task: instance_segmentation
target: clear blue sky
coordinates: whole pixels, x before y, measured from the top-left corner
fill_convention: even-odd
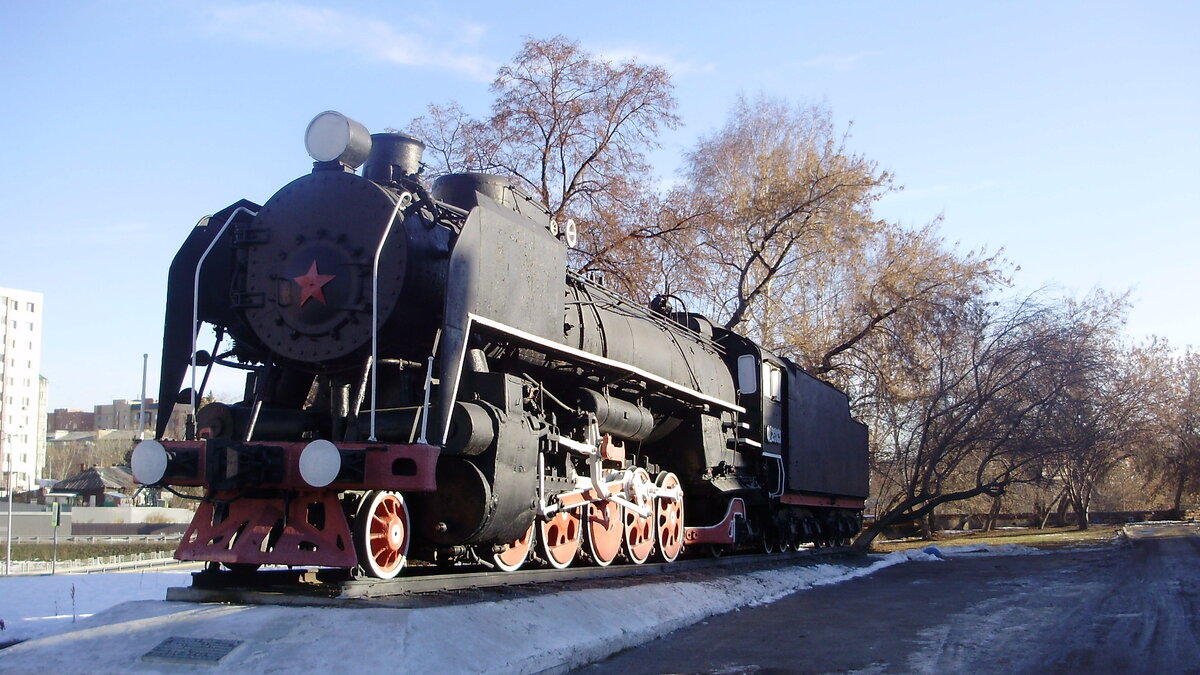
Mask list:
[[[166,269],[176,249],[196,220],[243,197],[260,202],[311,166],[302,143],[303,128],[315,113],[336,108],[374,131],[403,126],[429,103],[457,100],[474,114],[486,113],[491,75],[528,37],[567,35],[592,52],[659,63],[672,72],[685,127],[666,136],[654,162],[666,180],[697,136],[718,129],[739,92],[828,104],[841,125],[853,121],[852,147],[894,172],[906,190],[881,202],[878,215],[918,226],[944,213],[943,234],[966,248],[1004,248],[1023,290],[1049,284],[1080,294],[1095,286],[1133,293],[1130,336],[1161,335],[1177,345],[1200,345],[1193,257],[1200,245],[1200,3],[747,2],[523,3],[288,2],[252,3],[130,0],[122,2],[0,3],[0,126],[5,157],[0,164],[0,286],[44,292],[46,308],[42,371],[50,379],[50,406],[88,409],[111,398],[137,398],[143,353],[151,354],[151,392],[156,391]]]

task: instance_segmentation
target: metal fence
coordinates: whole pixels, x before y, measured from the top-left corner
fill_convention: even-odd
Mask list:
[[[180,533],[134,535],[80,535],[58,536],[58,543],[144,543],[172,541],[177,542],[182,538]],[[54,539],[53,535],[30,535],[25,536],[14,536],[12,540],[14,544],[35,543],[52,543]]]
[[[182,564],[173,558],[170,553],[158,552],[96,557],[94,558],[58,561],[56,565],[49,561],[11,561],[10,575],[41,575],[53,573],[70,574],[106,572]]]
[[[11,575],[35,575],[55,573],[85,573],[114,571],[179,564],[168,550],[78,559],[52,561],[30,560],[13,560],[7,564]],[[174,543],[179,541],[180,534],[154,534],[150,535],[78,535],[58,537],[58,544],[73,543],[155,543],[159,542]],[[54,536],[13,536],[13,544],[52,544]]]

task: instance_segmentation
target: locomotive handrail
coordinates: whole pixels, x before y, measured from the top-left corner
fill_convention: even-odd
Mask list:
[[[197,393],[196,388],[196,371],[197,335],[199,328],[198,303],[201,269],[208,256],[234,219],[242,212],[249,213],[253,218],[259,212],[243,207],[238,207],[229,216],[216,235],[211,241],[197,262],[193,283],[192,324],[192,334],[190,364],[191,368],[191,399],[190,403],[192,416],[196,414]]]
[[[768,497],[775,498],[781,497],[785,491],[785,478],[786,468],[783,462],[782,456],[776,453],[769,453],[765,452],[761,454],[767,458],[774,460],[778,467],[776,486],[772,488]]]
[[[421,426],[420,435],[418,441],[421,444],[427,444],[427,433],[431,390],[433,379],[433,372],[434,356],[428,356],[427,370],[424,387],[424,396],[423,405],[421,413]]]
[[[399,195],[381,237],[374,256],[372,272],[372,315],[371,338],[371,389],[372,393],[369,435],[368,439],[372,442],[376,442],[376,413],[378,405],[377,391],[378,347],[378,289],[379,267],[382,252],[398,213],[413,202],[412,194],[406,191]]]

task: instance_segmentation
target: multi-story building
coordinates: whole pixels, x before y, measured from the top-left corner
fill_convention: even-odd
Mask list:
[[[94,412],[59,408],[48,414],[48,431],[53,432],[59,431],[64,432],[92,431],[96,429]]]
[[[45,411],[49,410],[49,382],[47,378],[39,375],[39,394],[37,410],[37,455],[36,460],[37,472],[34,478],[46,478],[45,471],[48,450],[47,443],[47,421]]]
[[[118,399],[109,404],[95,406],[93,416],[94,430],[121,430],[137,432],[140,427],[143,408],[142,404],[122,399]],[[186,417],[191,406],[180,404],[175,406],[164,437],[175,439],[183,439]],[[148,439],[153,437],[158,419],[158,404],[156,400],[147,398],[145,402],[144,434]]]
[[[40,373],[43,297],[41,293],[12,289],[0,288],[0,458],[5,473],[12,471],[12,490],[19,492],[33,489],[41,468],[38,461],[44,461],[44,445],[45,395]],[[5,488],[7,481],[0,488]]]
[[[58,409],[46,416],[46,424],[49,429],[44,474],[46,478],[59,479],[80,470],[79,465],[102,467],[120,465],[128,460],[128,454],[137,441],[142,407],[139,403],[118,399],[109,404],[94,406],[94,412]],[[164,439],[184,440],[189,404],[175,405],[164,431]],[[155,399],[146,399],[143,438],[154,438],[158,420],[158,405]]]

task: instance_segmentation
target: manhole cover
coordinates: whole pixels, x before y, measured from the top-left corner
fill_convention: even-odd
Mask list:
[[[243,642],[239,640],[209,638],[169,637],[143,656],[143,660],[193,664],[217,664]]]

